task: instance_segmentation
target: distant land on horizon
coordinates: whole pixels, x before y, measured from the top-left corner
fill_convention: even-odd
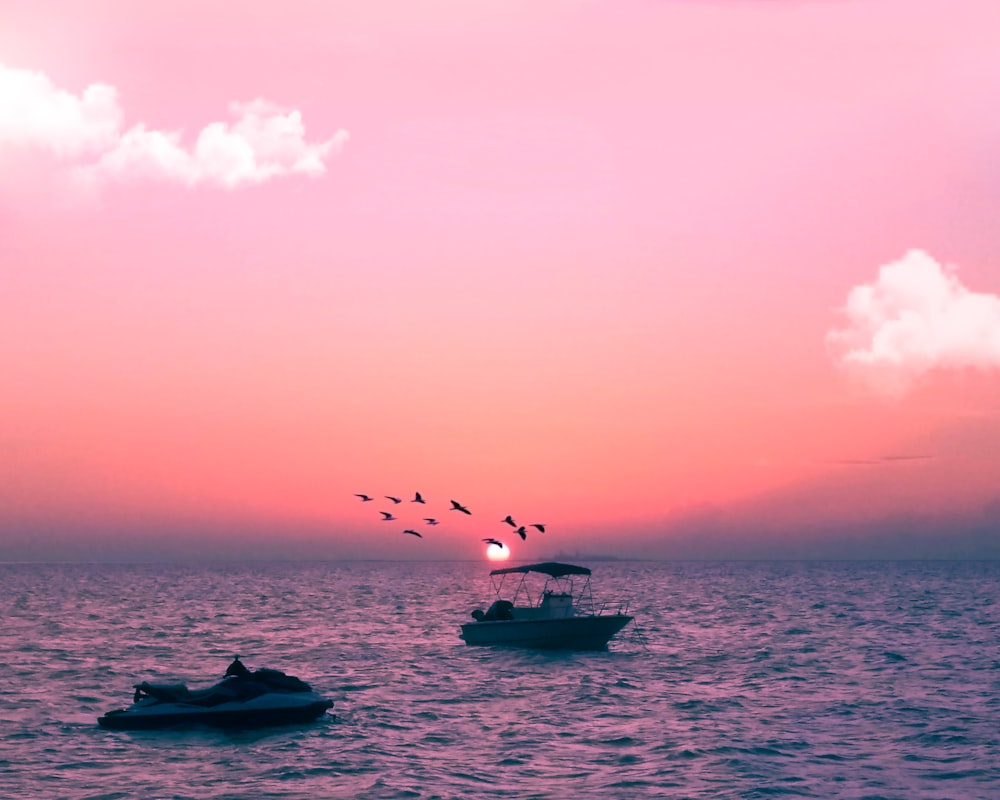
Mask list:
[[[986,513],[970,516],[957,525],[945,518],[896,516],[844,525],[764,524],[760,518],[737,514],[697,515],[687,519],[627,525],[628,540],[615,555],[599,546],[611,534],[596,528],[573,536],[582,540],[578,551],[558,546],[558,540],[528,542],[512,551],[511,563],[529,563],[545,561],[799,561],[1000,560],[1000,508],[993,506]],[[150,528],[108,527],[86,531],[21,528],[0,546],[0,563],[136,563],[361,561],[487,561],[477,542],[450,534],[401,544],[396,538],[343,529],[331,532],[321,527],[280,528],[246,523],[237,530],[192,522],[188,526],[158,525]],[[560,536],[558,528],[547,535]]]
[[[651,560],[653,559],[641,558],[634,559],[630,558],[623,558],[619,556],[604,554],[597,554],[579,553],[571,554],[560,552],[553,556],[540,558],[539,562],[553,561],[558,562],[566,562],[574,560],[579,561],[611,561],[634,560]]]

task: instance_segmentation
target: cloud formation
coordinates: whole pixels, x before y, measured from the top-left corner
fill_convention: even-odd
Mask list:
[[[10,69],[0,63],[0,145],[36,146],[48,149],[61,158],[71,158],[105,149],[115,144],[123,118],[115,88],[105,84],[91,84],[78,96],[55,87],[44,73],[28,70]]]
[[[123,114],[115,87],[104,84],[91,84],[79,96],[55,86],[44,73],[0,66],[0,146],[45,148],[91,182],[144,178],[175,182],[190,186],[206,184],[231,188],[260,183],[282,175],[301,174],[315,177],[326,173],[326,161],[341,150],[350,135],[342,129],[323,142],[307,142],[300,111],[283,109],[263,99],[229,105],[235,122],[212,122],[201,130],[190,150],[181,143],[181,133],[150,130],[140,123],[123,131]]]
[[[940,264],[924,251],[911,250],[897,261],[881,266],[875,282],[852,287],[843,310],[848,320],[847,327],[830,331],[826,337],[827,347],[840,365],[879,393],[897,397],[908,391],[919,377],[934,369],[1000,368],[1000,296],[970,291],[960,282],[953,266]]]

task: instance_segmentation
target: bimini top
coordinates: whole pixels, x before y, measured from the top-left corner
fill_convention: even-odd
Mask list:
[[[541,563],[495,569],[491,571],[490,575],[500,575],[512,573],[520,573],[537,572],[556,578],[568,575],[591,575],[591,570],[588,568],[555,562],[545,562]]]

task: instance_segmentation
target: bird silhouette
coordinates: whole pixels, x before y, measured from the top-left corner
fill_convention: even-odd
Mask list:
[[[531,527],[533,527],[540,531],[538,532],[545,533],[545,525],[543,524],[537,523],[533,523],[532,522]]]
[[[386,498],[391,500],[394,504],[398,504],[402,502],[400,498],[395,497],[391,496],[385,496]]]
[[[511,515],[508,515],[501,521],[513,527],[517,527],[516,524]]]
[[[418,538],[423,538],[421,534],[414,530],[410,529],[406,529],[401,533],[414,536]]]
[[[490,537],[491,538],[486,538],[482,539],[482,541],[491,545],[495,545],[503,548],[505,547],[504,543],[494,538]]]
[[[364,502],[368,502],[373,500],[374,499],[365,494],[357,494],[357,493],[353,496],[359,497]]]
[[[521,538],[522,540],[526,540],[527,535],[526,530],[524,526],[519,526],[515,531]]]
[[[383,516],[383,521],[393,521],[397,519],[389,512],[383,511],[379,511]]]
[[[429,525],[436,525],[440,523],[434,518],[424,518],[424,521]]]
[[[458,502],[451,499],[452,508],[448,510],[457,510],[467,515],[471,515],[471,511],[470,511],[465,507]]]
[[[410,502],[425,503],[425,501],[422,497],[421,493],[416,491],[414,499]]]

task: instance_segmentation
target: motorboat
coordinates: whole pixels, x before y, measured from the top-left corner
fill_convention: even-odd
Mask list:
[[[471,613],[475,621],[461,625],[461,637],[469,646],[498,645],[544,649],[587,650],[606,650],[609,641],[634,618],[628,614],[627,602],[611,609],[606,604],[598,608],[593,600],[590,568],[555,562],[545,562],[496,569],[490,572],[492,590],[496,598],[486,611],[477,609]],[[519,576],[512,600],[503,599],[504,584],[508,576]],[[541,589],[533,594],[527,579],[532,573],[547,576]]]
[[[298,678],[273,669],[249,670],[237,656],[227,670],[223,680],[205,689],[191,690],[184,684],[158,684],[144,681],[134,685],[133,704],[127,708],[110,711],[97,720],[101,727],[118,730],[141,730],[203,725],[212,727],[249,728],[307,722],[318,718],[333,706],[333,702],[315,693],[308,684]]]

